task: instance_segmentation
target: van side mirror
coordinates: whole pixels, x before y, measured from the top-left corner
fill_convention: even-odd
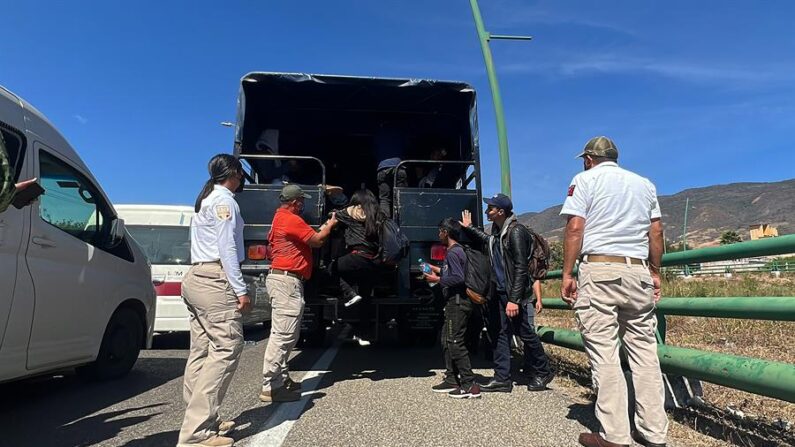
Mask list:
[[[120,218],[115,218],[111,223],[110,235],[110,239],[108,243],[108,248],[113,248],[119,245],[124,239],[126,233],[124,220]]]

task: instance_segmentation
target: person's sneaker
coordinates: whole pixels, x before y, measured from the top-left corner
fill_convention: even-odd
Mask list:
[[[370,344],[372,343],[368,340],[355,335],[353,336],[353,340],[357,342],[359,345],[360,346],[364,347],[372,345]]]
[[[491,379],[488,383],[483,385],[479,385],[480,390],[484,392],[504,392],[511,393],[513,385],[511,381],[499,381],[495,379]]]
[[[218,435],[220,436],[224,436],[233,431],[236,424],[234,421],[221,421],[218,426]]]
[[[481,391],[480,387],[477,383],[473,383],[468,389],[461,388],[457,388],[454,390],[449,392],[447,396],[458,399],[477,398],[481,398]]]
[[[294,391],[290,391],[283,387],[271,390],[262,390],[258,398],[263,402],[288,402],[297,401],[301,399],[301,394]]]
[[[296,392],[297,392],[301,391],[302,387],[302,386],[301,382],[297,382],[293,380],[288,376],[284,381],[284,388],[289,391]]]
[[[198,443],[178,444],[178,447],[230,447],[234,445],[234,441],[232,438],[221,436],[213,436],[203,441]]]
[[[346,302],[344,303],[344,307],[349,307],[358,303],[363,299],[363,297],[359,295],[357,295],[355,296]]]
[[[432,391],[436,393],[449,393],[459,388],[456,384],[451,384],[445,381],[443,381],[438,384],[431,387]]]
[[[537,376],[532,378],[526,387],[530,391],[542,391],[547,389],[547,385],[552,381],[555,375],[554,372],[549,372],[548,374],[541,376]]]

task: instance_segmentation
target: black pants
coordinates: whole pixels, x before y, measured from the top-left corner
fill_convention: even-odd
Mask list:
[[[466,337],[469,320],[473,310],[473,303],[466,297],[454,296],[449,298],[444,308],[445,318],[441,339],[446,369],[444,381],[448,383],[458,385],[465,389],[469,389],[475,379],[466,345]]]
[[[365,298],[369,295],[370,290],[372,287],[372,280],[374,275],[381,270],[381,265],[374,259],[355,253],[349,253],[340,257],[331,264],[331,274],[334,280],[338,281],[345,300],[349,300],[358,294]],[[358,293],[355,287],[358,287]]]
[[[489,303],[491,334],[495,375],[495,379],[501,381],[507,381],[511,379],[511,338],[515,333],[524,344],[524,371],[530,376],[541,376],[550,373],[551,369],[540,339],[534,328],[529,323],[529,306],[533,305],[529,299],[523,300],[519,305],[519,313],[516,317],[508,318],[505,311],[508,302],[507,295],[503,292],[497,292]]]

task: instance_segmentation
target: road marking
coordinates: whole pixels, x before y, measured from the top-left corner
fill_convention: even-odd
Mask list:
[[[302,386],[302,397],[299,401],[282,403],[277,403],[278,407],[260,428],[258,433],[252,437],[246,444],[252,447],[277,447],[281,446],[303,411],[310,398],[319,386],[325,373],[329,372],[330,365],[336,356],[343,339],[345,339],[349,331],[346,327],[328,350],[323,354],[303,377],[301,382]]]

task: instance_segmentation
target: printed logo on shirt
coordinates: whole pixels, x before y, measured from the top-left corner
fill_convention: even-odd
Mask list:
[[[216,206],[215,210],[217,217],[223,220],[230,220],[231,218],[231,210],[229,206],[227,205],[220,205]]]
[[[567,197],[568,196],[573,196],[573,195],[575,188],[576,185],[570,185],[568,189]]]

